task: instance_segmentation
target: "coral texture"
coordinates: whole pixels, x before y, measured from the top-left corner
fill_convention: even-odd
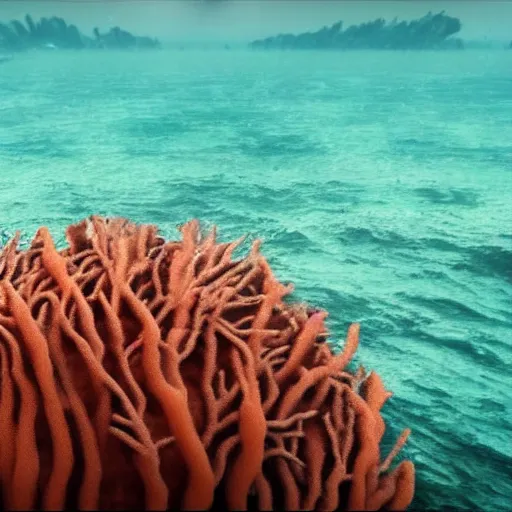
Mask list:
[[[293,288],[278,283],[255,241],[246,257],[236,260],[232,254],[242,241],[217,244],[215,230],[203,235],[196,220],[181,226],[182,240],[166,242],[153,226],[137,226],[124,219],[91,218],[67,228],[68,249],[57,250],[47,228],[40,228],[27,251],[18,249],[19,233],[4,247],[0,259],[0,505],[8,509],[206,509],[217,506],[233,509],[401,510],[410,505],[414,490],[414,465],[406,460],[390,471],[389,467],[409,434],[406,429],[389,455],[381,459],[379,446],[385,427],[380,411],[389,394],[377,374],[360,369],[352,374],[346,368],[358,345],[359,324],[350,325],[343,351],[335,356],[327,346],[326,312],[282,301]]]

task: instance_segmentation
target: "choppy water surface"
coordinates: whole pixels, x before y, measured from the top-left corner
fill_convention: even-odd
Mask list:
[[[219,225],[221,238],[230,239],[247,232],[265,239],[263,250],[281,279],[296,282],[296,297],[328,309],[334,340],[339,344],[350,321],[362,322],[361,344],[356,362],[378,370],[388,388],[396,393],[384,409],[388,424],[387,447],[406,425],[414,431],[402,456],[413,459],[417,468],[416,508],[451,506],[467,509],[509,510],[512,493],[512,345],[512,52],[410,53],[254,53],[233,51],[220,53],[164,52],[149,54],[99,53],[49,53],[20,55],[0,67],[0,223],[4,238],[16,228],[32,236],[39,225],[46,225],[61,240],[65,226],[93,213],[126,216],[137,221],[157,223],[168,236],[177,236],[176,225],[194,217]]]

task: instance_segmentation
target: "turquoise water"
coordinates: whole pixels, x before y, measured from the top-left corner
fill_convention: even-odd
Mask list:
[[[66,225],[94,213],[126,216],[136,221],[157,223],[168,236],[177,237],[176,225],[194,217],[220,226],[220,238],[228,240],[246,233],[264,240],[263,249],[280,279],[296,283],[296,297],[330,310],[329,325],[338,344],[351,321],[362,322],[361,344],[356,362],[377,370],[395,395],[385,406],[388,445],[407,425],[414,431],[402,455],[416,462],[417,488],[413,509],[449,507],[509,510],[512,493],[512,177],[512,52],[398,53],[258,53],[232,52],[86,53],[28,53],[0,65],[0,227],[3,240],[17,228],[32,237],[38,225],[47,225],[60,241]]]

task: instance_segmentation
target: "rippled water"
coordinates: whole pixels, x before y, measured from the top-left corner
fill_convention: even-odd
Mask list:
[[[234,53],[165,52],[150,54],[96,53],[23,54],[0,66],[0,227],[4,239],[17,228],[32,236],[39,225],[47,225],[60,240],[65,226],[93,213],[128,216],[135,221],[157,223],[168,236],[177,236],[176,225],[193,217],[219,225],[221,238],[230,239],[247,232],[264,240],[263,250],[281,279],[296,282],[296,297],[328,309],[334,339],[341,341],[350,321],[362,322],[361,344],[356,362],[377,370],[395,395],[384,408],[388,426],[386,445],[407,425],[414,431],[401,457],[412,458],[417,468],[416,509],[448,507],[509,510],[512,493],[512,197],[512,52],[408,53]]]

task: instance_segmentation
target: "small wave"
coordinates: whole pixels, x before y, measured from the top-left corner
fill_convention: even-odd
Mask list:
[[[509,490],[512,491],[512,487],[510,483],[512,480],[512,458],[501,451],[494,448],[486,444],[484,444],[477,442],[471,444],[471,452],[474,457],[479,459],[479,462],[491,467],[497,471],[505,473],[509,480]],[[501,489],[502,493],[503,489]]]
[[[298,135],[270,135],[266,134],[256,139],[244,139],[237,144],[237,149],[244,154],[254,157],[263,157],[289,155],[315,155],[323,153],[322,147],[306,137]]]
[[[415,139],[417,138],[409,138],[405,139],[396,139],[391,142],[392,149],[399,155],[411,155],[414,157],[424,159],[428,155],[429,158],[458,158],[473,161],[509,164],[512,157],[509,147],[501,146],[490,146],[476,147],[449,145],[434,141]]]
[[[401,139],[399,138],[394,140],[395,147],[400,148],[419,148],[426,149],[436,147],[437,143],[430,141],[424,140],[420,140],[415,138],[411,138]]]
[[[367,228],[361,228],[349,227],[344,229],[339,238],[344,244],[373,244],[385,247],[395,248],[398,246],[412,248],[417,248],[418,246],[417,242],[398,233],[393,231],[378,230],[374,230]]]
[[[270,230],[265,238],[266,241],[272,241],[272,243],[287,249],[301,252],[312,249],[315,244],[310,238],[303,233],[297,230],[290,230],[283,228],[276,231]]]
[[[0,155],[3,153],[8,156],[21,157],[41,157],[64,158],[70,158],[77,155],[71,148],[73,147],[75,141],[59,141],[48,138],[44,139],[24,140],[26,139],[15,142],[5,143],[0,143]]]
[[[473,363],[487,372],[490,367],[494,372],[506,374],[508,370],[508,365],[502,358],[491,350],[478,340],[474,340],[469,337],[465,339],[447,336],[442,335],[443,330],[439,329],[439,335],[428,331],[422,328],[412,329],[410,335],[425,343],[430,343],[437,347],[444,347],[451,350],[458,357],[465,357],[470,358]]]
[[[442,190],[436,187],[421,187],[413,189],[413,192],[420,197],[425,199],[434,204],[450,205],[461,206],[476,207],[480,205],[479,195],[475,191],[468,189],[451,188],[446,190]]]
[[[467,248],[463,253],[466,261],[456,263],[451,267],[455,270],[465,270],[480,275],[490,276],[503,278],[510,283],[512,283],[512,250],[497,246],[486,246],[482,246]]]
[[[464,249],[459,243],[445,239],[436,237],[420,237],[417,241],[420,249],[432,249],[436,251],[452,252],[458,254]]]
[[[189,124],[183,121],[176,120],[172,115],[161,116],[140,118],[130,118],[120,122],[118,121],[113,124],[113,129],[114,133],[119,132],[126,134],[129,138],[140,138],[144,140],[145,145],[148,139],[168,139],[188,132],[192,129]]]
[[[423,310],[430,310],[442,317],[447,318],[455,318],[459,321],[491,321],[496,322],[498,320],[482,310],[478,310],[456,299],[443,297],[433,297],[413,295],[406,292],[397,292],[396,297],[408,303],[416,304]]]

